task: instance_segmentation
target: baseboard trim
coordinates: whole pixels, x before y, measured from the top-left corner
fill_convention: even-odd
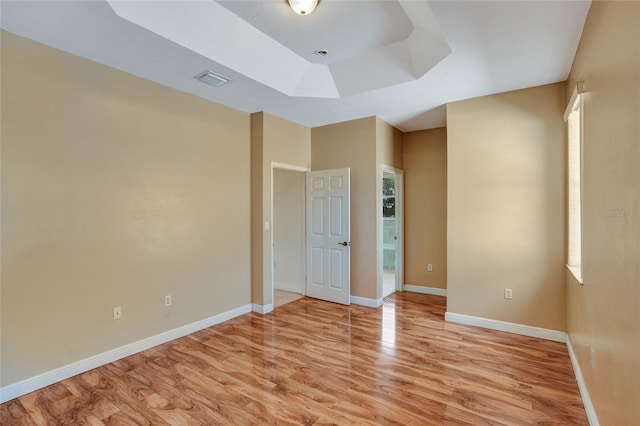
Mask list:
[[[252,304],[252,311],[261,314],[267,314],[273,311],[274,309],[274,305],[275,304],[272,303],[265,305]]]
[[[355,296],[350,296],[350,303],[363,306],[377,308],[383,305],[383,298],[374,299],[366,298]]]
[[[445,320],[451,322],[474,326],[500,331],[544,339],[563,343],[566,342],[566,333],[561,331],[554,330],[536,327],[514,323],[465,315],[455,313],[445,312]]]
[[[587,388],[586,384],[582,375],[581,369],[574,351],[569,335],[567,333],[566,344],[568,349],[569,355],[576,379],[580,392],[590,426],[599,426],[599,422]]]
[[[75,362],[67,365],[0,388],[0,404],[34,391],[117,360],[184,336],[251,312],[251,304],[243,306],[164,332]]]
[[[445,289],[430,287],[406,284],[405,283],[403,287],[404,291],[420,293],[423,294],[427,294],[441,296],[447,296],[447,290]]]

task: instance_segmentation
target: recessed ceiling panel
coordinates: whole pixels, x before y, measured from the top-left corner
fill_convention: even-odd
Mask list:
[[[227,0],[218,2],[256,28],[310,62],[321,63],[330,63],[354,57],[363,53],[404,40],[410,35],[414,28],[412,22],[397,1],[368,1],[322,0],[314,12],[307,16],[296,15],[288,6],[286,0],[266,1],[241,1]],[[329,53],[325,56],[316,55],[317,50],[325,50]]]

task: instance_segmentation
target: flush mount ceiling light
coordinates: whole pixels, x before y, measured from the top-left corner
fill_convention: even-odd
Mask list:
[[[300,15],[308,15],[312,13],[315,9],[319,2],[319,0],[288,0],[289,5],[294,12]]]
[[[230,82],[230,79],[223,76],[215,73],[209,70],[207,70],[193,77],[204,83],[217,87],[224,85]]]

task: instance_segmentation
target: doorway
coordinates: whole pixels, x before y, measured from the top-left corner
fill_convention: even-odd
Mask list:
[[[305,172],[281,168],[273,168],[272,182],[273,186],[273,215],[272,266],[273,302],[275,308],[304,297],[305,291]]]
[[[269,281],[265,290],[271,294],[271,302],[259,312],[266,313],[281,305],[304,296],[314,297],[345,304],[350,304],[350,204],[349,200],[350,174],[349,168],[317,171],[311,172],[308,168],[272,162],[270,198],[271,223],[265,221],[265,231],[271,230],[269,246]],[[323,235],[330,246],[323,250],[312,245]],[[324,231],[318,233],[317,225]],[[324,293],[318,294],[322,287]],[[319,250],[324,253],[318,256]]]
[[[403,278],[402,267],[403,263],[402,242],[403,238],[402,223],[402,171],[382,165],[382,177],[380,199],[380,228],[381,234],[379,252],[381,254],[379,272],[382,278],[382,298],[386,297],[397,291],[401,291]]]

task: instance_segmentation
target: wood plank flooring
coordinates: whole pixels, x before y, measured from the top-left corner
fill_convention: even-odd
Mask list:
[[[395,293],[378,309],[355,306],[348,307],[306,298],[288,304],[265,316],[252,313],[112,363],[0,405],[0,425],[47,425],[64,424],[107,425],[257,425],[267,424],[300,425],[437,425],[450,424],[493,425],[532,425],[537,424],[584,425],[588,423],[564,344],[444,322],[445,298],[412,293]]]

